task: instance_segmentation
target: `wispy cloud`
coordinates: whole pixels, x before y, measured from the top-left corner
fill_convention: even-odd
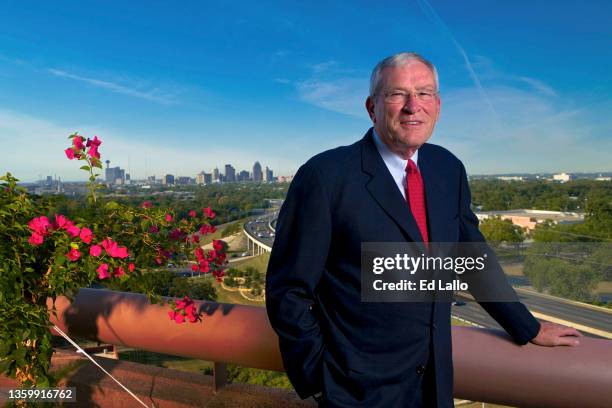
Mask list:
[[[542,95],[555,98],[559,96],[557,91],[552,87],[540,79],[535,78],[522,75],[516,75],[505,72],[501,69],[489,58],[478,54],[474,59],[472,66],[475,72],[476,72],[483,82],[492,81],[496,83],[506,83],[515,86],[523,86],[528,85],[528,89],[536,92]]]
[[[367,96],[368,82],[366,78],[342,78],[331,80],[324,80],[315,78],[303,81],[296,84],[297,90],[301,99],[306,102],[321,108],[357,117],[364,117],[365,113],[364,103]]]
[[[581,109],[572,109],[569,101],[562,105],[551,95],[540,94],[516,87],[489,85],[488,90],[489,100],[500,113],[501,129],[490,115],[488,108],[476,88],[451,89],[443,95],[441,119],[432,142],[447,146],[463,160],[471,173],[533,172],[540,171],[610,171],[609,153],[612,149],[612,140],[601,136],[603,129],[594,127],[596,113]]]
[[[137,88],[123,85],[113,82],[94,78],[81,76],[61,70],[49,68],[47,72],[58,77],[69,79],[76,81],[85,83],[89,85],[121,94],[146,100],[163,104],[177,104],[178,102],[169,95],[165,95],[157,88],[144,91]]]
[[[544,83],[544,82],[534,78],[527,77],[521,76],[516,76],[517,79],[526,83],[534,89],[542,94],[553,97],[557,97],[558,95],[556,91],[551,87]]]
[[[295,81],[294,84],[299,97],[302,101],[324,109],[352,116],[363,118],[365,110],[364,105],[368,92],[368,78],[357,71],[353,69],[342,66],[334,60],[308,65],[311,72],[310,77],[302,80]]]

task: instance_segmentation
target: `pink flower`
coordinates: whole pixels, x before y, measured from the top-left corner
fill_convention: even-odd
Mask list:
[[[31,245],[36,246],[41,245],[44,241],[44,239],[43,235],[36,233],[38,232],[33,232],[28,241]]]
[[[66,155],[69,160],[73,160],[75,157],[75,153],[73,148],[71,147],[72,148],[68,148],[64,151]]]
[[[93,146],[97,148],[98,147],[102,144],[102,141],[95,136],[94,135],[94,139],[87,139],[87,141],[86,146],[88,147]]]
[[[196,272],[198,269],[198,265],[196,264],[192,264],[191,266],[191,270],[194,272]]]
[[[113,242],[111,239],[107,238],[101,242],[101,246],[108,252],[109,252],[111,247],[113,243]]]
[[[142,204],[142,208],[152,208],[153,206],[153,204],[149,201],[144,201]]]
[[[80,232],[80,228],[71,223],[69,224],[72,224],[68,226],[67,225],[66,230],[70,236],[71,235],[73,238],[79,236]]]
[[[199,231],[199,232],[201,235],[205,235],[208,233],[214,233],[216,230],[217,229],[213,226],[207,224],[203,224]]]
[[[174,311],[172,310],[168,312],[168,317],[169,315],[170,320],[175,320],[175,317],[177,313]]]
[[[155,233],[159,232],[159,228],[155,225],[154,225],[150,227],[149,232],[151,233]]]
[[[188,319],[191,323],[195,323],[198,319],[198,317],[196,313],[196,310],[195,305],[192,304],[186,308],[185,309],[186,314]]]
[[[183,234],[181,230],[179,228],[175,228],[169,235],[169,238],[172,240],[180,240]]]
[[[105,279],[110,278],[110,275],[108,271],[109,267],[108,264],[104,263],[97,268],[97,270],[99,279]]]
[[[190,210],[188,214],[191,218],[195,218],[197,215],[196,211],[194,210]]]
[[[222,251],[224,248],[224,242],[220,240],[213,240],[213,249],[216,251]]]
[[[98,257],[101,255],[102,251],[102,247],[98,245],[94,245],[90,247],[90,251],[89,251],[91,256]]]
[[[102,246],[109,255],[114,258],[127,258],[129,255],[126,247],[120,246],[116,242],[111,239],[107,238],[108,239],[103,240],[101,244]]]
[[[195,243],[199,243],[200,241],[200,237],[198,235],[194,234],[191,238],[192,238],[192,242]]]
[[[96,159],[100,159],[100,154],[98,151],[98,147],[94,145],[93,145],[88,149],[87,153],[92,157],[95,157]]]
[[[57,228],[65,228],[66,224],[69,222],[68,218],[63,215],[59,214],[58,213],[55,217],[55,222],[57,226]]]
[[[129,255],[127,248],[124,246],[118,246],[117,248],[113,250],[110,255],[113,257],[123,259],[128,257]]]
[[[207,207],[202,210],[205,217],[212,219],[214,219],[216,214],[212,211],[211,207]]]
[[[202,273],[208,273],[210,270],[210,266],[209,262],[205,260],[201,260],[199,263],[199,272]]]
[[[197,247],[194,252],[195,255],[198,260],[203,260],[205,255],[203,250],[201,247]]]
[[[69,260],[75,262],[73,261],[77,261],[80,257],[81,255],[79,251],[75,248],[71,248],[67,254],[66,255]]]
[[[91,230],[89,228],[85,228],[85,227],[81,229],[80,233],[80,237],[82,241],[88,244],[91,243],[93,235]]]
[[[173,219],[172,215],[168,213],[168,214],[165,215],[165,219],[167,222],[171,222]]]
[[[114,275],[115,277],[119,277],[125,275],[125,269],[124,271],[123,267],[117,267],[116,269],[115,267]]]
[[[193,302],[188,296],[184,296],[184,298],[183,299],[176,302],[176,308],[179,309],[184,309],[185,307],[190,305],[194,303]]]
[[[85,138],[81,136],[77,136],[72,139],[73,143],[73,147],[78,151],[83,150],[85,147],[83,143],[83,142],[85,139]]]
[[[175,315],[175,319],[176,323],[180,324],[184,323],[184,316],[180,313],[176,313]]]
[[[131,272],[133,272],[135,269],[135,265],[132,263],[131,262],[128,266],[128,270]]]
[[[46,216],[41,216],[33,219],[28,223],[28,227],[34,232],[40,235],[46,235],[51,227],[51,224]]]

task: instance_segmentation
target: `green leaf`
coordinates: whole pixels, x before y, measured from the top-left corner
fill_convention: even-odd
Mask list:
[[[109,210],[114,210],[119,208],[119,204],[118,203],[114,201],[111,201],[106,204],[106,208]]]
[[[81,166],[80,169],[82,170],[89,171],[90,169],[91,168],[87,165],[83,165],[85,166]]]

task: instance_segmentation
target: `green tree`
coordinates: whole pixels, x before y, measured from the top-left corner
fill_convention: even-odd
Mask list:
[[[498,217],[490,218],[483,220],[480,224],[480,230],[488,242],[503,243],[509,243],[518,244],[524,241],[525,235],[523,229],[519,226],[515,225],[509,220],[502,220]]]

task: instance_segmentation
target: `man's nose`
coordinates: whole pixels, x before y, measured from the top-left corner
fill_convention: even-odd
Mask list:
[[[402,109],[407,112],[413,113],[419,111],[421,108],[420,102],[417,97],[413,94],[411,93],[412,94],[407,94],[405,98],[405,102]]]

